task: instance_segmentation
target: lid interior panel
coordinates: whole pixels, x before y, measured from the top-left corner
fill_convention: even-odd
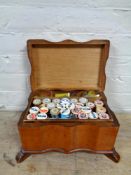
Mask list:
[[[68,42],[60,44],[56,43],[45,42],[33,40],[29,40],[28,45],[29,57],[32,69],[31,74],[31,84],[32,90],[43,89],[98,89],[104,87],[105,69],[105,65],[108,54],[105,51],[105,43],[94,42],[93,44],[89,42],[83,44],[74,42]],[[103,79],[103,83],[101,83],[102,81]]]

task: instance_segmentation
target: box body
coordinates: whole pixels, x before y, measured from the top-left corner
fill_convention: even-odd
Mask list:
[[[20,162],[28,155],[35,153],[41,153],[49,151],[58,151],[66,153],[70,153],[74,151],[85,151],[89,152],[106,154],[108,157],[112,156],[113,161],[118,161],[119,157],[114,150],[114,146],[119,127],[119,124],[114,113],[110,109],[107,103],[107,100],[104,94],[105,83],[106,79],[105,72],[105,65],[108,57],[109,49],[109,40],[98,40],[82,43],[71,41],[66,41],[55,43],[50,42],[43,40],[30,40],[27,42],[29,59],[31,64],[31,87],[32,91],[28,101],[28,106],[22,114],[20,119],[18,123],[19,134],[21,139],[22,147],[22,154],[17,155],[17,161]],[[27,121],[26,118],[34,96],[42,96],[47,91],[54,91],[59,90],[68,92],[74,90],[97,90],[100,94],[101,98],[104,102],[109,115],[110,115],[110,120],[77,120],[73,119],[59,120],[60,119],[50,120],[50,119],[39,121]]]

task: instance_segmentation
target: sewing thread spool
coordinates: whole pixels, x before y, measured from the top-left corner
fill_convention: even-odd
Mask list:
[[[59,98],[55,98],[51,101],[56,104],[60,103],[60,99]]]
[[[100,119],[109,119],[110,118],[108,114],[106,113],[98,113],[99,120]]]
[[[62,98],[60,102],[63,103],[70,103],[70,99],[68,98]]]
[[[95,104],[92,102],[88,102],[87,105],[89,107],[92,109],[95,108]]]
[[[69,119],[70,117],[70,109],[65,109],[65,110],[61,112],[61,118],[64,119]]]
[[[91,108],[90,108],[87,106],[83,106],[82,108],[81,106],[81,111],[88,114],[91,113]]]
[[[71,100],[71,103],[75,104],[79,101],[75,98],[71,98],[70,102]]]
[[[47,104],[47,108],[50,109],[55,108],[55,103],[51,102]]]
[[[40,109],[40,113],[47,113],[48,112],[48,108],[46,107],[41,107]]]
[[[88,119],[88,114],[84,112],[80,112],[78,115],[78,118],[81,119]]]
[[[39,112],[39,108],[36,106],[34,106],[30,108],[29,111],[31,114],[37,114]]]
[[[81,97],[80,99],[79,97],[79,102],[83,104],[86,104],[88,102],[87,98],[83,97]]]
[[[104,105],[103,101],[99,100],[97,100],[93,103],[95,103],[96,107],[100,107]]]
[[[96,112],[93,112],[89,113],[89,119],[98,119],[98,114]]]
[[[45,104],[47,104],[51,102],[51,99],[49,98],[45,98],[41,101]]]
[[[35,120],[36,119],[36,115],[32,113],[33,114],[28,114],[27,117],[28,120]]]
[[[40,101],[42,100],[37,98],[35,99],[34,99],[32,103],[37,106],[38,105],[40,105],[42,101]]]
[[[54,118],[59,118],[59,114],[60,112],[58,108],[54,108],[50,110],[51,117]]]
[[[106,113],[106,108],[102,106],[96,106],[96,112],[99,113]]]

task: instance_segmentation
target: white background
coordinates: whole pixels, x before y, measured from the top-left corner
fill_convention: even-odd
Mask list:
[[[92,39],[108,39],[111,41],[110,56],[106,68],[107,80],[105,92],[107,96],[109,105],[114,111],[121,112],[131,112],[131,0],[79,0],[27,0],[0,0],[0,110],[23,110],[27,104],[27,100],[30,90],[29,82],[30,66],[27,58],[26,49],[26,39],[37,38],[46,39],[52,41],[60,41],[64,39],[71,39],[77,41],[86,41]]]

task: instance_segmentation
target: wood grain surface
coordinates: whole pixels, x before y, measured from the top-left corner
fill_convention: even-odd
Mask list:
[[[22,114],[18,123],[19,134],[21,139],[22,148],[16,157],[17,162],[21,162],[31,155],[31,154],[42,153],[50,151],[57,151],[61,152],[68,153],[79,151],[83,151],[95,153],[104,154],[109,158],[115,162],[118,162],[120,158],[119,154],[115,151],[114,146],[119,127],[119,124],[115,115],[108,106],[106,97],[103,92],[105,85],[106,78],[105,75],[105,67],[106,61],[108,57],[109,51],[109,40],[94,40],[89,42],[81,43],[76,42],[67,40],[62,42],[54,43],[43,40],[28,40],[27,44],[28,48],[28,54],[32,69],[31,74],[31,83],[32,91],[28,100],[28,104],[26,109]],[[77,90],[81,90],[91,90],[96,89],[100,94],[100,96],[104,102],[104,104],[110,117],[110,120],[72,120],[52,120],[34,121],[26,122],[25,119],[31,106],[34,96],[42,96],[45,94],[50,97],[54,90]]]

